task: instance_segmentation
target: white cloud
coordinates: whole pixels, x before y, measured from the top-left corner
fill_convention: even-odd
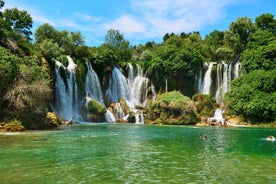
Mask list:
[[[97,22],[101,21],[101,18],[99,17],[94,17],[90,15],[81,13],[79,12],[74,12],[74,15],[79,18],[81,19],[79,20],[93,22]]]
[[[31,14],[33,21],[38,23],[41,24],[47,23],[53,26],[56,26],[56,23],[53,21],[45,17],[39,15],[33,14]]]
[[[128,34],[144,32],[145,30],[145,29],[144,25],[133,18],[132,16],[128,15],[124,15],[111,22],[104,24],[104,27],[106,30],[111,29],[117,29],[124,33]]]
[[[136,12],[136,16],[140,16],[143,20],[144,27],[146,27],[145,33],[151,36],[161,36],[166,33],[174,32],[175,33],[183,32],[199,31],[206,25],[214,24],[225,16],[223,9],[224,7],[237,1],[238,0],[173,0],[175,1],[167,0],[131,0],[132,6]]]

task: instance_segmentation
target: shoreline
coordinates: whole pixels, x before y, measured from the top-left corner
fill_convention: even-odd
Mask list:
[[[207,125],[209,124],[204,122],[200,122],[192,126],[199,127],[235,127],[240,128],[238,127],[255,128],[276,128],[276,122],[272,123],[262,124],[258,124],[242,123],[227,123],[227,126],[219,125]],[[64,130],[68,129],[72,129],[72,127],[69,127],[65,125],[62,125],[58,127],[53,129],[37,130],[33,130],[15,131],[6,131],[0,130],[0,135],[14,135],[25,134],[35,132],[45,132],[50,131],[48,132]],[[168,126],[179,126],[177,125],[165,125]],[[183,126],[190,126],[192,125],[180,125]],[[142,124],[145,125],[149,125],[147,124]],[[100,122],[99,124],[101,124]],[[152,125],[154,125],[153,123]],[[158,124],[157,126],[159,126]]]

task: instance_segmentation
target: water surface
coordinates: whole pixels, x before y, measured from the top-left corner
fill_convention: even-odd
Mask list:
[[[0,133],[0,173],[1,183],[102,183],[201,183],[276,183],[276,142],[266,141],[264,138],[270,135],[276,135],[276,129],[262,128],[229,128],[207,127],[166,126],[107,124],[87,124],[83,125],[75,125],[72,129],[66,128],[56,131],[40,131],[21,133]]]

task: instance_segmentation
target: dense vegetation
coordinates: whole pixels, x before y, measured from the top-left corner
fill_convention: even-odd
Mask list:
[[[53,58],[66,63],[65,56],[70,55],[79,66],[79,74],[83,79],[86,69],[85,60],[90,61],[99,76],[105,90],[109,75],[114,65],[124,67],[126,62],[136,62],[148,69],[148,73],[156,88],[160,93],[164,92],[165,80],[169,81],[168,91],[179,90],[185,95],[191,97],[197,92],[195,77],[205,62],[219,62],[223,61],[232,62],[242,61],[242,76],[233,81],[231,89],[225,99],[225,104],[229,106],[231,114],[241,115],[245,120],[255,122],[274,122],[276,117],[275,93],[276,59],[276,20],[272,14],[263,14],[257,17],[254,22],[249,17],[241,17],[231,23],[228,30],[222,31],[215,30],[203,38],[198,32],[177,34],[173,33],[164,34],[162,43],[149,42],[145,44],[131,45],[118,30],[109,30],[106,35],[105,43],[97,47],[90,47],[85,45],[85,41],[80,32],[59,31],[49,24],[44,24],[38,27],[34,34],[34,38],[32,42],[32,19],[27,11],[11,8],[0,12],[0,118],[0,122],[19,121],[28,129],[41,129],[50,127],[46,120],[47,113],[50,109],[49,104],[53,100],[54,66]],[[0,10],[5,5],[4,1],[0,0]]]

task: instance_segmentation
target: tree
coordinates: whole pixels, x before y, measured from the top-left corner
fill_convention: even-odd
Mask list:
[[[271,70],[276,68],[276,42],[274,41],[269,44],[264,46],[260,46],[256,48],[250,49],[245,50],[242,54],[241,57],[242,67],[242,71],[245,73],[249,73],[255,70],[261,69],[266,70]]]
[[[226,95],[225,99],[229,105],[230,108],[233,113],[239,116],[241,116],[247,121],[251,121],[252,123],[263,122],[272,122],[276,120],[276,70],[267,71],[261,70],[256,70],[248,74],[243,75],[232,82],[230,91]]]
[[[111,29],[109,30],[108,30],[106,35],[105,38],[105,43],[108,44],[109,44],[115,48],[120,48],[122,43],[125,42],[123,35],[118,31],[120,30]]]
[[[210,34],[205,37],[204,41],[207,45],[208,49],[206,52],[209,52],[211,57],[211,61],[216,61],[218,59],[217,56],[217,50],[218,48],[223,46],[224,32],[218,31],[219,30],[214,30],[214,31],[210,33]]]
[[[51,39],[55,41],[56,41],[57,33],[57,32],[54,27],[47,23],[46,23],[42,25],[37,28],[35,32],[35,39],[36,43],[40,43],[47,39]]]
[[[119,30],[111,29],[109,29],[105,37],[105,44],[107,44],[114,48],[115,48],[115,52],[117,53],[118,57],[118,61],[123,61],[128,62],[131,58],[131,53],[129,43],[129,41],[125,40],[123,35],[121,34],[120,34]]]
[[[12,31],[12,30],[19,33],[25,37],[26,39],[30,41],[31,39],[31,37],[30,37],[32,33],[31,30],[33,21],[30,15],[27,11],[21,11],[16,8],[13,8],[9,9],[5,9],[5,12],[4,10],[3,15],[4,25],[3,25],[7,31]]]
[[[235,41],[232,45],[235,46],[235,49],[232,49],[236,51],[236,55],[239,56],[240,53],[245,49],[248,42],[249,36],[249,35],[255,31],[255,28],[250,18],[246,17],[239,17],[236,22],[232,22],[229,27],[229,31],[233,33],[234,35],[233,34],[234,39],[231,40]]]
[[[275,21],[274,16],[273,14],[265,13],[267,14],[263,14],[257,17],[256,18],[255,20],[257,28],[261,29],[262,30],[268,30],[274,33],[275,35],[276,33],[276,19]]]

